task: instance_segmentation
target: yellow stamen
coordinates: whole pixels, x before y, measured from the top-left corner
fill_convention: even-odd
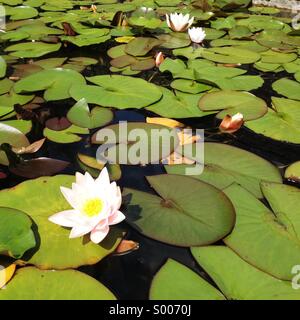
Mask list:
[[[95,199],[90,199],[86,201],[83,207],[83,211],[87,216],[92,217],[100,213],[103,207],[103,203],[101,199],[97,198],[93,198]]]

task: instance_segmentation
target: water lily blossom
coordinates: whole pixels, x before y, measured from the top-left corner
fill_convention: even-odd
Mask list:
[[[165,59],[164,56],[162,52],[160,52],[156,55],[155,59],[155,63],[156,67],[158,67],[163,63]]]
[[[205,31],[200,27],[192,27],[194,28],[189,28],[188,31],[189,36],[192,42],[200,44],[198,43],[200,43],[205,39],[206,35]]]
[[[49,217],[49,220],[54,223],[66,227],[72,227],[70,238],[80,237],[86,234],[90,233],[90,238],[92,242],[97,243],[101,242],[107,235],[109,231],[109,226],[117,224],[124,220],[125,216],[119,209],[121,205],[122,201],[121,193],[120,189],[115,182],[111,183],[106,167],[101,172],[98,178],[94,180],[89,173],[82,174],[77,172],[76,175],[76,182],[72,184],[72,189],[61,187],[61,192],[73,209],[60,212]]]
[[[191,17],[191,19],[189,14],[183,15],[181,12],[180,14],[176,13],[173,13],[169,15],[167,14],[166,13],[166,18],[167,24],[173,31],[178,32],[182,32],[187,30],[192,24],[194,20],[194,17]]]
[[[219,127],[220,131],[227,133],[233,133],[239,130],[243,124],[244,122],[243,115],[240,113],[238,113],[232,116],[228,115],[227,114],[224,118],[221,123]]]

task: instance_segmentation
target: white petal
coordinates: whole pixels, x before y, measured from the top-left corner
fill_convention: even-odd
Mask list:
[[[107,235],[109,231],[109,226],[106,224],[105,226],[101,228],[97,228],[97,227],[91,231],[91,235],[90,237],[92,242],[96,243],[96,244],[101,242]]]
[[[90,232],[93,229],[89,226],[86,226],[78,225],[73,227],[69,236],[69,238],[75,238],[80,237]]]
[[[76,172],[75,177],[76,175],[76,184],[80,185],[84,185],[85,181],[85,178],[83,174],[79,172]]]
[[[78,222],[78,214],[76,210],[67,210],[55,214],[49,217],[48,220],[56,224],[66,227],[71,227],[75,226]]]
[[[120,211],[117,211],[117,212],[113,214],[113,215],[108,218],[108,221],[109,225],[114,225],[119,223],[125,219],[126,218],[124,214]]]
[[[100,185],[105,187],[109,185],[110,184],[110,180],[107,168],[105,166],[100,173],[98,178],[97,178],[95,182],[96,182],[97,185]]]
[[[60,187],[60,189],[62,193],[65,198],[73,208],[75,208],[77,203],[76,198],[75,196],[74,198],[74,195],[73,190],[68,188],[62,187]]]

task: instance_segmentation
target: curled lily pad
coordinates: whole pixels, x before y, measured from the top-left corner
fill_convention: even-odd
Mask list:
[[[98,246],[87,239],[78,238],[74,239],[69,239],[69,230],[52,223],[47,219],[55,213],[69,209],[69,205],[64,198],[60,191],[60,186],[70,187],[74,180],[74,176],[60,175],[53,177],[43,177],[33,180],[26,181],[13,188],[0,191],[0,202],[3,206],[23,211],[29,215],[37,226],[39,240],[39,244],[34,253],[24,259],[26,263],[35,265],[43,269],[58,269],[75,268],[81,265],[90,264],[94,264],[112,252],[119,243],[121,234],[118,230],[112,230],[106,239]]]
[[[230,202],[224,194],[214,187],[210,185],[189,177],[176,175],[160,175],[147,177],[147,179],[159,196],[132,189],[125,188],[123,193],[130,201],[127,207],[127,221],[136,229],[143,234],[150,237],[163,242],[179,246],[197,246],[215,242],[229,233],[234,223],[235,217],[234,211]]]
[[[169,258],[166,263],[161,268],[154,277],[150,290],[150,300],[183,300],[187,299],[192,300],[224,300],[225,298],[219,291],[187,267]]]
[[[80,85],[84,85],[85,81],[84,77],[76,71],[66,69],[58,68],[53,69],[44,70],[34,74],[22,79],[15,84],[14,89],[17,93],[26,92],[33,92],[41,90],[45,90],[44,95],[44,99],[47,101],[51,101],[65,99],[70,97],[69,90],[71,86],[75,84]]]
[[[59,143],[64,143],[64,144],[68,143],[72,143],[80,141],[83,138],[79,135],[84,135],[89,134],[89,130],[87,128],[83,128],[75,125],[72,125],[67,128],[62,130],[57,131],[47,128],[44,129],[43,133],[46,138],[54,142]]]
[[[199,108],[203,111],[210,111],[224,109],[226,110],[219,112],[217,116],[219,119],[223,119],[227,114],[233,115],[239,112],[243,114],[245,120],[253,120],[262,117],[266,113],[268,109],[265,101],[247,92],[242,92],[227,90],[222,91],[207,93],[200,98],[199,103]]]
[[[18,258],[22,257],[24,253],[35,246],[36,242],[34,234],[31,228],[32,226],[32,222],[28,216],[24,212],[14,209],[10,208],[0,207],[0,254],[6,254],[14,258]]]
[[[68,120],[72,122],[72,123],[81,127],[91,129],[103,126],[108,123],[112,121],[113,117],[113,112],[107,108],[95,107],[90,111],[89,107],[85,99],[83,98],[76,103],[68,112],[67,116]]]
[[[83,98],[85,98],[88,103],[94,103],[106,107],[112,107],[120,109],[131,108],[143,108],[155,102],[161,98],[162,94],[158,87],[144,80],[127,76],[113,75],[104,75],[100,76],[90,77],[86,79],[98,86],[73,85],[70,90],[71,96],[77,101]]]
[[[74,270],[69,270],[59,271],[53,270],[45,271],[32,267],[25,267],[27,268],[22,268],[17,271],[12,281],[6,286],[6,290],[0,290],[0,300],[115,300],[115,296],[106,287],[96,280],[89,276],[81,272]]]
[[[236,300],[280,300],[284,299],[289,300],[300,300],[300,293],[292,288],[290,281],[282,281],[254,267],[242,259],[233,251],[227,247],[223,246],[207,246],[209,247],[197,248],[192,248],[192,254],[200,265],[210,275],[227,299]]]

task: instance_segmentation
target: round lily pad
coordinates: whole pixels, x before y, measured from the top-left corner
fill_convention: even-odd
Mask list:
[[[58,68],[53,69],[45,70],[33,74],[27,77],[22,79],[15,84],[14,89],[17,93],[26,92],[33,92],[43,90],[45,90],[44,95],[44,99],[48,101],[53,101],[57,100],[66,99],[70,97],[69,90],[72,85],[84,85],[85,81],[84,77],[79,73],[73,70]]]
[[[147,177],[147,179],[159,196],[133,189],[125,188],[123,192],[124,197],[128,199],[129,203],[126,210],[127,214],[127,222],[144,235],[163,242],[179,246],[197,246],[215,242],[222,238],[231,231],[235,220],[235,216],[233,208],[230,202],[227,198],[221,191],[210,185],[189,177],[176,175],[160,175]]]
[[[14,258],[18,258],[22,257],[25,252],[34,247],[35,247],[36,243],[34,234],[31,228],[32,226],[32,222],[28,216],[25,213],[15,209],[0,207],[0,254],[7,254]]]
[[[183,300],[187,299],[192,300],[224,300],[225,298],[219,291],[194,272],[185,266],[169,258],[167,261],[156,274],[151,284],[150,293],[150,300]]]
[[[86,79],[98,86],[77,85],[73,85],[70,90],[70,95],[77,101],[83,98],[85,98],[88,103],[94,103],[106,107],[112,107],[120,109],[133,108],[137,108],[137,109],[145,107],[155,102],[161,98],[162,94],[158,87],[142,79],[118,75],[104,75],[100,76],[90,77]]]
[[[11,281],[6,286],[5,290],[0,290],[0,300],[114,300],[116,299],[113,293],[98,281],[83,273],[75,270],[70,270],[58,271],[54,270],[44,271],[38,269],[34,267],[26,267],[18,270]]]
[[[243,114],[245,120],[253,120],[262,117],[266,113],[268,109],[265,101],[247,92],[241,92],[229,90],[224,90],[222,91],[207,93],[200,98],[199,102],[199,106],[202,111],[209,111],[216,110],[214,111],[225,109],[224,111],[219,112],[217,116],[219,119],[223,119],[227,114],[233,115],[239,112]]]
[[[300,100],[300,83],[286,78],[283,78],[276,81],[272,84],[273,89],[279,94],[291,99]]]
[[[31,217],[36,225],[37,229],[37,248],[30,256],[22,259],[29,264],[33,264],[42,269],[57,269],[76,268],[79,266],[89,264],[95,264],[114,250],[120,241],[120,232],[115,229],[110,231],[109,235],[98,245],[90,241],[88,236],[83,238],[69,239],[70,229],[62,227],[53,223],[48,220],[50,216],[58,212],[70,209],[69,205],[59,190],[61,186],[70,187],[74,180],[74,176],[60,175],[53,177],[43,177],[33,180],[26,181],[13,188],[0,191],[0,202],[2,206],[8,207],[14,209],[21,210]]]
[[[39,57],[45,55],[49,53],[54,52],[59,50],[61,46],[61,43],[55,44],[40,42],[27,42],[25,43],[21,43],[15,44],[5,48],[5,51],[10,53],[11,56],[23,58],[30,58]]]

